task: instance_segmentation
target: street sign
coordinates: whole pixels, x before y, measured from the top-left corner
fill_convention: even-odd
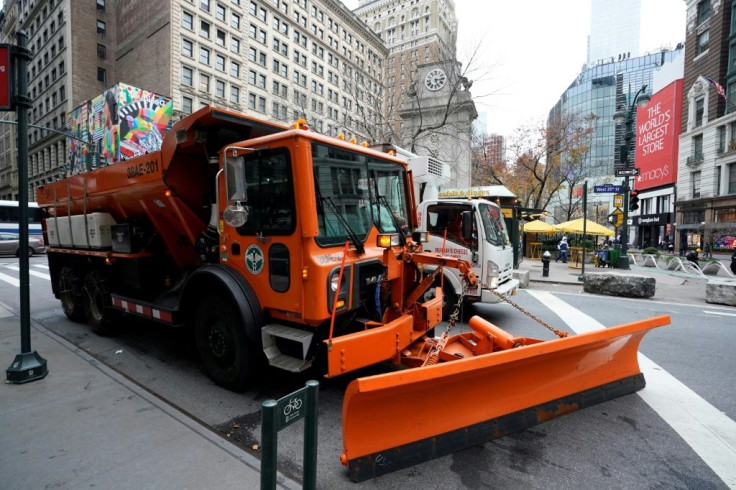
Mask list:
[[[12,105],[12,96],[11,55],[11,49],[9,44],[0,44],[0,111],[8,111],[13,110]]]
[[[629,169],[616,169],[615,172],[615,176],[619,177],[626,176],[638,176],[640,172],[638,168],[631,168]]]
[[[623,195],[621,194],[616,194],[614,197],[614,205],[616,208],[620,208],[623,207]]]
[[[594,186],[594,193],[618,193],[622,192],[622,185],[604,184],[606,185]]]

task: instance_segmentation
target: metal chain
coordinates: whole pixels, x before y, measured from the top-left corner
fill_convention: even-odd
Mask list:
[[[509,299],[496,291],[496,290],[481,282],[480,284],[481,288],[485,288],[489,290],[503,301],[509,304],[515,308],[519,311],[532,319],[552,332],[556,335],[561,338],[567,337],[569,334],[566,332],[556,329]]]

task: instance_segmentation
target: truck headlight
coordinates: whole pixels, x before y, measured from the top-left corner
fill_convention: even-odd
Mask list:
[[[333,292],[337,291],[339,276],[339,274],[333,274],[330,284],[331,289]]]
[[[498,287],[499,283],[500,269],[496,263],[489,260],[487,263],[486,283],[490,288],[495,289]]]

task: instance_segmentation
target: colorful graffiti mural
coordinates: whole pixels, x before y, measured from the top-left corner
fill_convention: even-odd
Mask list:
[[[101,94],[77,107],[68,114],[67,129],[77,140],[69,138],[69,155],[72,175],[151,152],[159,150],[164,134],[170,129],[172,122],[172,103],[170,98],[126,84],[119,83]]]

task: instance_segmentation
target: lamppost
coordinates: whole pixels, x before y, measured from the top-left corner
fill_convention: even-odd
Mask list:
[[[636,94],[627,109],[624,107],[620,109],[614,114],[613,119],[616,124],[625,124],[625,134],[624,143],[620,148],[620,158],[621,168],[615,170],[616,176],[623,176],[624,180],[622,190],[624,198],[623,207],[623,217],[622,230],[620,235],[622,246],[622,253],[618,261],[618,268],[625,269],[630,269],[629,261],[627,253],[628,239],[628,226],[629,194],[630,190],[629,183],[629,176],[634,176],[638,175],[638,169],[630,162],[629,155],[636,148],[631,146],[634,135],[633,126],[635,111],[636,107],[643,107],[647,105],[650,99],[649,95],[645,93],[647,85],[643,85]]]

